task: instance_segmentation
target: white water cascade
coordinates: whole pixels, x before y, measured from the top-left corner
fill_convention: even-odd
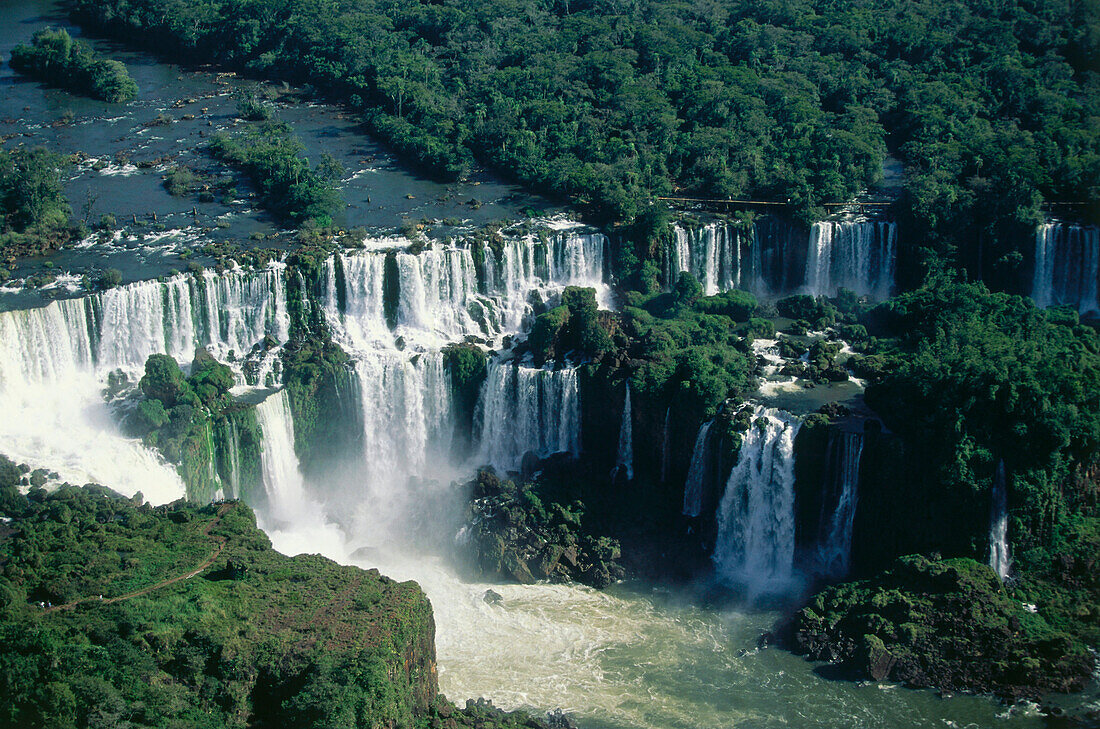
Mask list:
[[[355,364],[362,415],[362,480],[355,494],[343,494],[370,515],[370,523],[376,533],[401,534],[409,516],[415,511],[418,497],[409,487],[410,479],[433,479],[443,488],[457,474],[448,457],[453,429],[453,406],[448,376],[443,366],[443,357],[439,351],[430,351],[410,356],[400,352],[381,350],[370,354],[361,354]]]
[[[0,393],[7,415],[0,426],[4,453],[14,459],[58,471],[62,478],[75,482],[96,481],[127,494],[140,491],[151,501],[170,501],[183,495],[183,484],[174,469],[135,440],[123,436],[102,395],[108,373],[120,368],[136,382],[150,353],[167,353],[187,365],[200,345],[224,359],[244,354],[267,335],[285,342],[288,324],[281,266],[273,266],[258,273],[233,272],[173,277],[161,282],[139,282],[83,298],[55,301],[41,308],[0,313]]]
[[[685,483],[682,514],[686,516],[693,517],[698,517],[702,509],[702,501],[709,458],[709,443],[708,436],[714,420],[706,421],[701,427],[696,437]]]
[[[531,235],[503,240],[498,258],[487,245],[482,269],[488,295],[502,295],[507,301],[522,302],[530,291],[548,288],[557,289],[572,285],[596,288],[598,301],[606,308],[608,300],[608,288],[603,282],[608,242],[604,234],[565,231],[548,234],[542,239]]]
[[[795,546],[794,510],[794,440],[800,421],[787,413],[758,405],[754,407],[751,425],[743,437],[738,460],[731,473],[718,510],[718,535],[713,557],[719,576],[748,587],[751,593],[758,594],[782,588],[790,578]]]
[[[1100,301],[1097,296],[1100,291],[1100,227],[1075,225],[1066,223],[1045,223],[1037,229],[1035,247],[1035,265],[1031,296],[1039,307],[1062,305],[1074,306],[1081,314],[1100,315]]]
[[[858,499],[859,471],[864,442],[862,433],[855,432],[830,433],[826,470],[825,496],[817,554],[818,574],[830,577],[845,577],[850,568],[852,536]]]
[[[282,390],[270,395],[257,406],[256,415],[263,437],[263,449],[261,453],[263,483],[267,504],[267,511],[277,522],[291,522],[313,507],[306,495],[305,487],[294,448],[294,435],[290,404],[286,391]]]
[[[326,316],[342,343],[357,350],[392,348],[398,336],[411,348],[434,349],[473,336],[492,342],[504,335],[518,333],[532,312],[531,294],[546,302],[571,285],[593,287],[602,306],[609,300],[608,288],[604,281],[606,236],[570,230],[550,234],[544,242],[535,236],[504,239],[499,255],[487,244],[482,249],[481,275],[484,283],[479,287],[478,266],[470,247],[434,242],[419,252],[374,250],[341,254],[326,261],[324,272],[326,283],[323,300]],[[389,307],[392,321],[386,321]]]
[[[1006,475],[1003,461],[999,461],[997,467],[991,495],[991,504],[989,542],[990,551],[989,564],[1003,582],[1008,576],[1011,569],[1011,560],[1008,544],[1008,513]]]
[[[878,299],[888,298],[895,281],[897,224],[884,222],[858,221],[822,221],[814,224],[811,229],[806,268],[805,292],[814,295],[835,296],[838,288],[847,288],[859,295],[866,295]]]
[[[624,473],[627,481],[633,480],[634,474],[634,454],[630,386],[628,381],[625,386],[624,404],[618,444],[616,466],[612,475],[613,480],[619,473]]]
[[[376,529],[400,528],[419,497],[410,495],[409,479],[445,482],[460,475],[449,458],[455,421],[454,405],[441,351],[446,344],[471,340],[499,348],[503,337],[521,333],[533,313],[532,298],[549,303],[568,285],[593,286],[605,300],[607,288],[603,281],[607,243],[604,235],[566,228],[538,236],[507,237],[495,247],[485,244],[478,262],[469,247],[435,242],[418,251],[376,249],[339,255],[326,263],[322,306],[335,338],[353,357],[363,424],[363,485],[356,497]],[[560,451],[579,454],[579,403],[575,370],[542,370],[493,361],[475,413],[475,429],[480,437],[477,461],[464,467],[488,463],[501,470],[518,468],[525,452],[544,456]]]
[[[666,266],[669,273],[670,284],[674,284],[679,272],[689,272],[697,278],[708,296],[752,283],[755,278],[751,275],[759,266],[751,266],[751,259],[747,262],[751,268],[742,279],[742,242],[738,229],[727,224],[711,223],[701,228],[685,228],[678,225],[673,228],[675,240],[667,255]]]
[[[578,379],[576,370],[570,367],[555,371],[493,360],[489,365],[489,370],[478,406],[480,429],[480,445],[479,462],[490,464],[500,472],[517,468],[526,453],[531,452],[542,458],[562,451],[576,457],[580,452],[580,421]]]
[[[228,441],[225,454],[229,473],[227,477],[225,486],[228,490],[227,492],[223,490],[223,494],[233,498],[240,498],[242,492],[240,478],[241,471],[240,466],[240,440],[236,420],[232,417],[228,419]]]
[[[665,265],[668,286],[673,285],[680,272],[690,272],[698,279],[707,295],[739,288],[767,298],[798,292],[834,296],[839,286],[882,300],[889,296],[894,285],[897,253],[897,228],[895,223],[860,220],[831,220],[814,223],[807,238],[793,237],[794,230],[788,227],[787,235],[771,226],[766,236],[757,223],[749,231],[737,225],[714,222],[698,228],[673,227],[674,241],[666,248]]]

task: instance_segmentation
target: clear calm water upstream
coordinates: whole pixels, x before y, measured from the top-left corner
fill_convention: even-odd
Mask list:
[[[245,183],[238,185],[240,200],[200,202],[195,195],[172,197],[162,184],[166,171],[177,164],[200,170],[213,164],[202,148],[216,132],[235,124],[240,93],[263,91],[258,82],[208,70],[187,70],[107,41],[84,37],[57,5],[46,0],[12,0],[0,6],[0,138],[5,148],[43,146],[65,155],[80,154],[83,160],[73,168],[65,189],[75,216],[91,225],[107,214],[114,216],[122,233],[108,244],[94,242],[50,256],[56,271],[117,268],[127,282],[187,268],[177,254],[186,249],[196,250],[213,241],[236,241],[245,246],[280,247],[285,236],[255,201]],[[335,106],[298,99],[276,103],[275,118],[289,124],[313,162],[328,152],[346,169],[341,191],[348,207],[333,222],[345,228],[362,227],[375,234],[391,232],[406,221],[436,221],[436,231],[522,217],[521,211],[553,212],[557,209],[542,199],[481,172],[462,182],[443,184],[406,168],[382,145],[362,133],[359,125]],[[45,27],[64,27],[105,55],[124,62],[140,88],[137,98],[129,104],[110,104],[53,89],[18,75],[7,65],[11,49]],[[0,310],[41,301],[40,295],[0,293]],[[40,260],[23,261],[13,275],[23,276],[43,271]],[[169,125],[153,125],[163,115],[174,119]],[[60,121],[71,114],[71,123]]]

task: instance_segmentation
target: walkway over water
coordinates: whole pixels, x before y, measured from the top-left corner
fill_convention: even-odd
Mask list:
[[[665,202],[675,206],[696,206],[725,211],[787,208],[793,206],[790,201],[743,200],[716,198],[666,197],[655,197],[657,201]],[[886,210],[892,205],[893,201],[852,201],[840,203],[825,203],[821,206],[827,209],[837,209],[848,208],[856,210],[862,213],[866,210]]]
[[[675,206],[690,206],[707,208],[720,211],[749,210],[769,210],[787,208],[794,204],[789,201],[747,200],[716,198],[658,197],[654,199]],[[895,202],[878,200],[876,201],[857,201],[822,203],[821,207],[831,210],[849,209],[862,213],[888,210]],[[1041,203],[1041,209],[1048,212],[1056,212],[1083,211],[1091,205],[1097,204],[1086,201],[1049,201]]]

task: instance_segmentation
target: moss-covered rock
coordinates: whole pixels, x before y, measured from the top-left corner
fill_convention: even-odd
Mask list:
[[[472,447],[471,441],[474,430],[473,418],[481,388],[487,376],[488,355],[484,350],[474,344],[453,344],[443,350],[444,365],[450,377],[452,395],[456,408],[454,437],[452,441],[454,453],[461,459],[469,455]]]
[[[156,448],[168,461],[175,465],[187,489],[188,497],[200,503],[208,502],[219,491],[254,496],[260,494],[260,454],[262,438],[253,407],[236,403],[228,393],[235,380],[230,368],[214,359],[204,348],[199,348],[191,365],[191,375],[185,376],[175,359],[168,355],[154,354],[147,359],[144,374],[137,386],[142,398],[128,413],[124,425],[131,434],[141,438],[146,445]],[[108,396],[115,397],[125,389],[125,382],[116,382],[108,391]]]
[[[990,568],[969,559],[941,560],[912,555],[899,559],[891,569],[869,580],[834,585],[819,594],[794,617],[789,630],[794,649],[813,658],[841,662],[860,675],[873,680],[899,680],[913,686],[992,692],[1012,697],[1035,696],[1046,691],[1079,691],[1091,675],[1094,659],[1082,642],[1053,626],[1019,600],[1013,598]]]
[[[358,390],[348,355],[327,336],[293,338],[283,350],[283,372],[294,424],[295,448],[303,474],[318,479],[331,477],[342,468],[355,468],[351,462],[359,452],[358,440],[361,436],[361,409]]]
[[[603,588],[624,575],[618,562],[622,553],[617,542],[608,537],[587,532],[581,525],[585,508],[579,500],[566,505],[555,501],[544,503],[537,483],[516,484],[508,480],[502,480],[491,471],[483,470],[467,486],[471,496],[464,533],[464,541],[474,570],[479,576],[525,583],[577,581]]]

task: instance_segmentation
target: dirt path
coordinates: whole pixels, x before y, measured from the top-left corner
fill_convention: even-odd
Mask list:
[[[226,546],[226,538],[216,535],[211,538],[217,542],[217,547],[206,560],[192,570],[144,588],[111,598],[84,598],[61,605],[51,606],[45,609],[46,613],[73,608],[79,604],[87,602],[94,602],[102,604],[108,604],[131,599],[196,576],[211,566],[218,558]],[[202,533],[207,536],[213,527],[220,523],[221,518],[236,504],[228,503],[221,506],[215,519],[210,522],[202,529]]]

